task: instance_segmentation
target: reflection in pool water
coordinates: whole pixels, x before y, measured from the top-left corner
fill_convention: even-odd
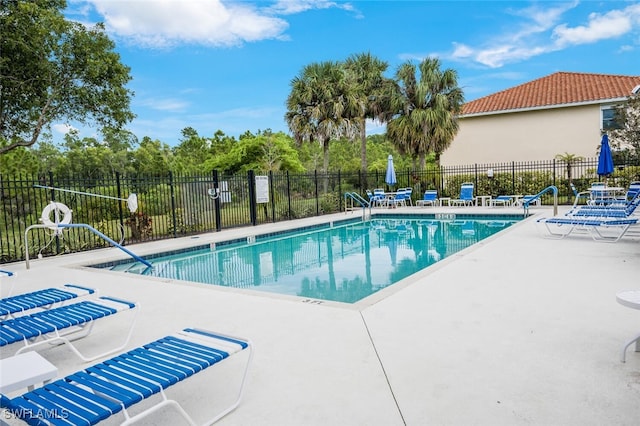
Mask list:
[[[348,303],[356,302],[421,270],[517,222],[521,218],[442,220],[409,217],[378,219],[330,227],[254,240],[250,243],[228,245],[212,249],[208,247],[152,259],[153,269],[138,268],[123,264],[111,268],[147,275],[238,288],[249,288],[261,291]]]

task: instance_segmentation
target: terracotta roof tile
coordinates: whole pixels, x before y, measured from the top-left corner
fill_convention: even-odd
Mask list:
[[[463,115],[487,113],[510,110],[537,108],[548,106],[555,106],[612,99],[617,99],[629,96],[634,88],[640,84],[640,76],[628,76],[563,72],[558,72],[553,74],[466,103],[463,107]]]

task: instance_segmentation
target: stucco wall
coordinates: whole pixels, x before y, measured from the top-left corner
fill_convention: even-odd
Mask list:
[[[441,156],[441,165],[462,165],[478,163],[498,163],[516,161],[552,160],[557,155],[567,153],[587,157],[595,157],[601,140],[600,123],[601,118],[599,105],[571,107],[515,113],[460,118],[460,130],[449,148]]]

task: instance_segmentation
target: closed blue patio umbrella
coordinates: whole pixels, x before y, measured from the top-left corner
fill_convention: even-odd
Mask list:
[[[612,156],[607,134],[604,134],[602,137],[597,170],[597,174],[600,176],[607,176],[613,173],[614,168]]]
[[[388,155],[388,162],[385,179],[385,183],[390,186],[394,186],[397,183],[395,170],[394,167],[393,159],[392,155]]]

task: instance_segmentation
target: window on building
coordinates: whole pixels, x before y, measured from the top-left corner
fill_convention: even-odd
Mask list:
[[[621,124],[616,121],[616,108],[613,106],[601,107],[601,130],[608,130],[617,129],[621,128]]]

